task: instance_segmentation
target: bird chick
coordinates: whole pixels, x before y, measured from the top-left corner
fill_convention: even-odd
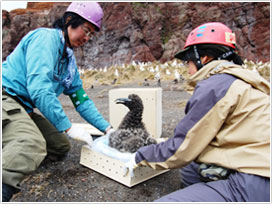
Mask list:
[[[143,105],[142,101],[139,96],[135,94],[131,94],[126,98],[119,98],[114,101],[118,104],[122,104],[128,107],[129,111],[123,119],[118,128],[118,129],[109,136],[109,146],[114,148],[122,152],[128,152],[133,153],[137,151],[141,147],[151,144],[156,144],[156,141],[150,135],[147,131],[143,122],[142,123]]]

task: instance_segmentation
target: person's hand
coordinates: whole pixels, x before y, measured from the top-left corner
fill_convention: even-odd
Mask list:
[[[128,173],[129,172],[131,177],[135,176],[134,175],[134,170],[137,166],[135,159],[136,155],[136,153],[133,153],[131,156],[130,160],[126,163],[125,163],[123,172],[123,176],[126,176]]]
[[[114,132],[116,131],[112,128],[111,127],[108,131],[107,129],[106,136],[109,136]]]
[[[73,126],[66,132],[69,137],[76,140],[87,142],[89,146],[92,146],[93,141],[92,137],[85,129],[71,125]]]

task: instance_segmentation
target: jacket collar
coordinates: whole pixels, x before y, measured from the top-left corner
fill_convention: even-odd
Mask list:
[[[189,86],[194,88],[199,81],[209,78],[211,75],[218,74],[223,74],[223,73],[232,75],[242,80],[251,85],[255,88],[268,95],[270,95],[270,86],[269,82],[262,78],[259,74],[247,69],[245,69],[241,66],[233,63],[226,60],[215,60],[203,66],[198,72],[197,72],[189,78],[188,83]]]
[[[214,60],[202,67],[202,68],[189,78],[188,83],[190,86],[195,87],[198,82],[202,80],[207,79],[213,73],[219,70],[222,70],[222,66],[229,64],[236,65],[228,61],[224,60]]]

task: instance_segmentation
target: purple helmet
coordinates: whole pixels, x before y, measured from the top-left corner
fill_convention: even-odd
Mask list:
[[[95,25],[97,31],[100,31],[103,15],[103,11],[99,4],[96,2],[72,2],[67,9],[66,12],[72,12],[77,14],[85,19],[89,22]]]

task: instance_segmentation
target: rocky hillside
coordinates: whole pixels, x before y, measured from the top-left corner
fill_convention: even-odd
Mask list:
[[[102,5],[104,12],[103,26],[102,31],[95,36],[88,44],[76,51],[77,61],[79,66],[86,69],[95,68],[102,68],[106,66],[131,63],[132,61],[147,62],[159,61],[163,63],[173,59],[173,55],[183,46],[187,36],[191,30],[200,24],[211,21],[220,21],[228,25],[236,33],[239,46],[239,51],[240,55],[249,60],[266,62],[270,60],[270,6],[269,2],[222,2],[218,3],[212,2],[148,2],[141,3],[137,2],[103,2]],[[64,13],[69,3],[57,2],[53,3],[49,2],[42,2],[40,3],[30,2],[27,9],[19,9],[9,12],[3,11],[2,32],[3,43],[2,46],[2,58],[5,59],[8,54],[13,50],[21,38],[28,32],[38,27],[51,27],[52,23]]]

